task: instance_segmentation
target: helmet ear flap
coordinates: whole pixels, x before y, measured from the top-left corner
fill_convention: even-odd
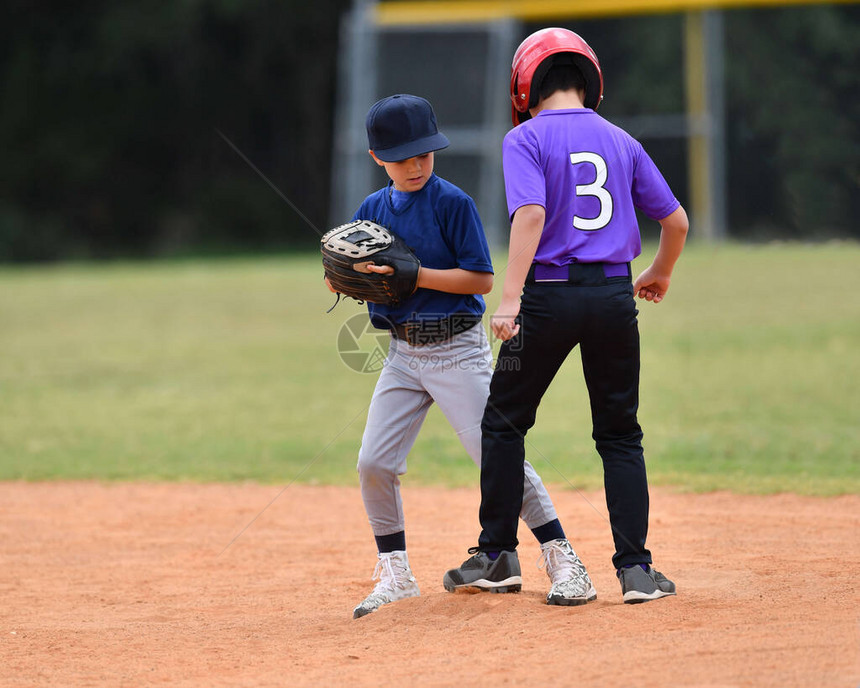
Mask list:
[[[523,110],[520,109],[525,99],[522,97],[525,93],[519,94],[519,73],[515,70],[512,75],[511,88],[511,113],[512,121],[515,126],[531,118],[531,116],[527,108]]]

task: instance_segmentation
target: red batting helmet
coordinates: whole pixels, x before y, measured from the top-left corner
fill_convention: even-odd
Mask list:
[[[586,88],[584,102],[585,107],[596,110],[603,97],[603,82],[601,69],[596,54],[580,36],[572,31],[562,28],[545,28],[530,35],[520,44],[513,57],[511,81],[512,119],[514,127],[530,118],[529,108],[537,106],[540,83],[550,66],[562,61],[560,54],[564,54],[569,62],[576,65],[582,72],[586,81]]]

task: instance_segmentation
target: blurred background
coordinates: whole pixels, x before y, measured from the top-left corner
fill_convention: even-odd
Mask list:
[[[860,3],[820,3],[686,10],[697,3],[637,2],[636,14],[609,11],[618,3],[597,1],[585,17],[570,8],[556,19],[506,13],[507,3],[379,3],[344,0],[179,0],[144,3],[120,0],[73,3],[10,0],[0,8],[0,75],[3,93],[0,126],[0,262],[189,256],[315,250],[319,230],[346,220],[365,193],[383,181],[365,152],[364,113],[376,98],[404,90],[429,97],[453,146],[437,157],[437,170],[476,198],[495,245],[506,230],[498,153],[509,119],[507,84],[513,47],[530,32],[545,25],[567,26],[584,36],[601,59],[606,86],[600,113],[640,138],[694,217],[693,233],[742,240],[860,238]],[[229,144],[228,140],[299,209],[304,218],[280,198]],[[478,12],[452,23],[452,4]],[[710,194],[696,200],[696,184]]]

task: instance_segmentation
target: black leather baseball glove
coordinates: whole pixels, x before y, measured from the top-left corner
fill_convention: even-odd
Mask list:
[[[334,290],[338,293],[360,301],[397,306],[416,291],[420,262],[404,241],[392,232],[371,221],[357,220],[332,229],[321,238],[322,260],[326,277]],[[393,267],[391,274],[381,274],[369,271],[367,264]]]

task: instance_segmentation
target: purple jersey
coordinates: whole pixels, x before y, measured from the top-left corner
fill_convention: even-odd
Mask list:
[[[534,260],[537,264],[564,265],[576,262],[628,263],[641,253],[641,243],[635,207],[652,219],[662,220],[680,206],[662,175],[639,142],[589,109],[543,110],[535,117],[512,129],[505,137],[503,147],[504,176],[509,214],[512,218],[517,208],[532,204],[545,207],[546,221]]]

